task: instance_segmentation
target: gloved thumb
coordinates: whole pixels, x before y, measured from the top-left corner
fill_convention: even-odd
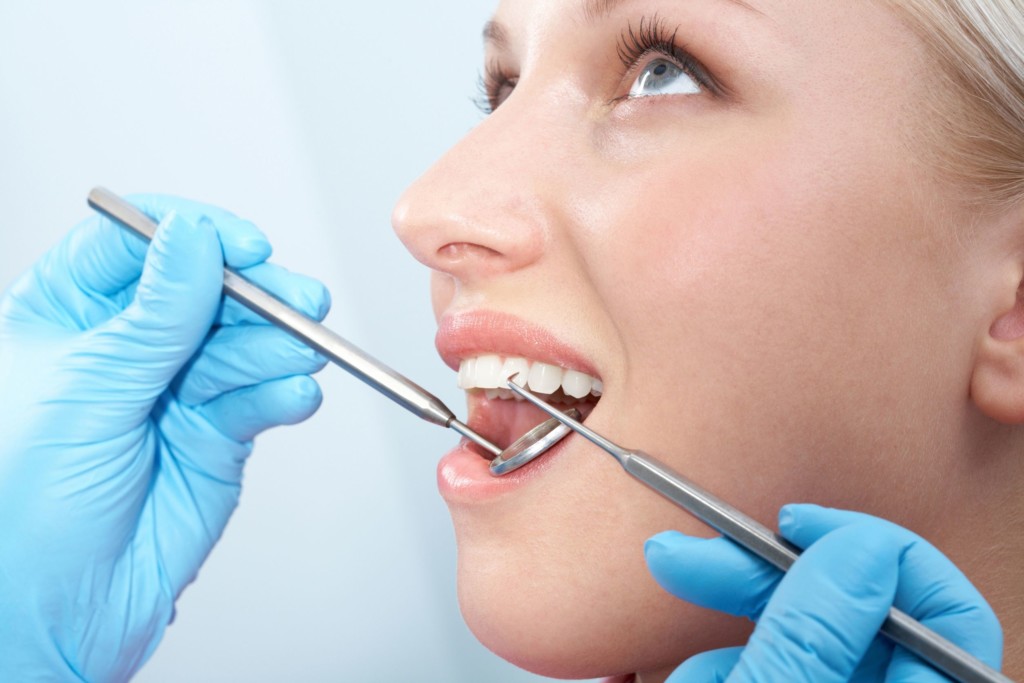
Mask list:
[[[851,680],[878,632],[894,600],[899,573],[899,559],[904,547],[889,529],[881,524],[865,522],[842,527],[827,534],[808,548],[783,578],[766,606],[748,643],[729,678],[730,683],[748,683],[766,680],[799,683],[837,683]]]
[[[734,647],[704,652],[694,656],[687,660],[672,673],[665,683],[724,683],[742,654],[743,647]]]
[[[85,351],[94,359],[93,369],[102,375],[108,390],[127,392],[122,398],[153,400],[165,390],[173,378],[201,345],[213,322],[220,303],[223,280],[223,254],[215,227],[204,217],[194,224],[172,210],[162,220],[147,253],[140,280],[132,302],[119,314],[91,331]]]

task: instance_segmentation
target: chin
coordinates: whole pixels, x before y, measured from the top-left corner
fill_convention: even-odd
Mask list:
[[[647,572],[640,552],[636,560],[620,563],[606,553],[601,563],[588,562],[586,557],[543,556],[543,541],[536,547],[525,549],[497,544],[488,549],[459,543],[458,591],[461,614],[475,637],[492,652],[522,669],[550,678],[583,679],[630,673],[671,671],[689,656],[711,649],[743,644],[752,626],[747,621],[701,609],[673,598],[656,585]]]
[[[542,676],[564,679],[596,678],[618,672],[625,672],[622,655],[617,651],[614,629],[606,629],[595,622],[594,606],[585,604],[572,606],[566,596],[549,595],[545,587],[533,584],[528,574],[511,571],[503,572],[503,579],[483,574],[478,566],[469,566],[460,559],[458,589],[460,608],[464,619],[476,638],[486,647],[500,657],[523,669]]]

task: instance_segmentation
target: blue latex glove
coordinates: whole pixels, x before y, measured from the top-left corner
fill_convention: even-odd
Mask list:
[[[1001,665],[1002,632],[996,617],[982,596],[950,561],[926,541],[899,526],[868,515],[807,505],[788,505],[781,510],[778,525],[783,536],[806,550],[786,575],[724,538],[698,539],[675,532],[660,533],[646,542],[645,553],[650,570],[663,588],[693,604],[754,619],[758,623],[746,646],[702,653],[685,662],[669,677],[669,683],[780,681],[810,683],[886,681],[890,683],[923,683],[949,680],[911,654],[876,635],[888,611],[894,605],[996,669]]]
[[[98,216],[80,225],[14,285],[0,304],[0,681],[116,681],[128,679],[148,659],[173,616],[175,600],[196,575],[238,502],[242,469],[256,434],[270,426],[301,421],[316,411],[321,399],[318,384],[307,375],[322,368],[324,359],[232,301],[221,303],[222,269],[225,261],[310,315],[321,319],[330,307],[326,289],[317,282],[265,263],[271,247],[255,226],[219,209],[169,197],[143,196],[132,201],[161,223],[152,246]]]

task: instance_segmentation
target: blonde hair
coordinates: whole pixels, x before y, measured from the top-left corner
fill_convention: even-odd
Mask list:
[[[981,202],[1001,205],[1024,200],[1024,11],[1019,0],[888,0],[924,42],[936,64],[939,76],[948,87],[936,89],[935,122],[947,153],[940,155],[942,167],[956,177],[974,187]]]

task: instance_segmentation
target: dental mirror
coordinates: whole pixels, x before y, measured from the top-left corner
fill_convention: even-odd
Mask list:
[[[566,436],[572,432],[571,428],[563,424],[555,418],[549,418],[527,432],[492,460],[489,467],[491,475],[501,476],[509,473],[529,463],[544,453]],[[574,408],[564,412],[575,420],[581,420],[581,413]]]

